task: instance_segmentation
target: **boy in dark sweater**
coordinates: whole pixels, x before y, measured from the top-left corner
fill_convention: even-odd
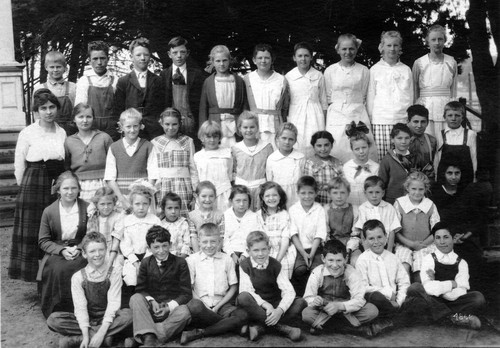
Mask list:
[[[250,325],[242,327],[242,334],[249,332],[250,340],[255,341],[265,332],[264,326],[273,328],[293,341],[299,341],[301,337],[301,330],[296,327],[287,326],[300,324],[300,314],[307,304],[303,298],[295,298],[295,292],[288,278],[288,274],[282,270],[280,262],[269,256],[269,237],[262,231],[253,231],[247,237],[247,251],[250,257],[244,259],[240,264],[240,293],[237,298],[237,305],[242,308],[248,313]]]
[[[185,304],[190,301],[192,297],[189,268],[185,260],[169,253],[171,234],[162,227],[157,225],[150,228],[146,236],[148,247],[153,255],[143,259],[140,266],[135,294],[130,298],[130,307],[133,312],[133,327],[135,340],[145,346],[154,347],[168,340],[181,332],[190,319],[189,309]]]

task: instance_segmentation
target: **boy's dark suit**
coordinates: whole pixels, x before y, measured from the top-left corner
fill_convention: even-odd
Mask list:
[[[158,121],[161,113],[165,109],[164,98],[164,92],[161,78],[148,70],[146,78],[146,88],[141,88],[135,71],[119,78],[114,97],[114,115],[118,120],[121,113],[127,109],[132,107],[137,109],[142,113],[145,129],[140,132],[139,137],[151,140],[157,136],[164,134],[164,132]]]

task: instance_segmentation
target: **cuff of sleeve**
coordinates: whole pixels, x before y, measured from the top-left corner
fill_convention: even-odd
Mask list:
[[[129,261],[129,262],[133,264],[134,263],[138,261],[139,261],[139,260],[135,254],[133,253],[132,253],[127,257]]]
[[[176,308],[180,305],[174,300],[173,300],[169,302],[168,301],[167,305],[169,308],[170,313]]]
[[[154,300],[155,299],[151,296],[145,296],[145,299],[149,302]]]
[[[286,312],[286,310],[280,305],[276,308],[280,308],[283,312],[283,315],[281,316],[284,316]]]
[[[392,289],[388,287],[383,287],[385,288],[382,288],[378,291],[380,292],[389,300],[391,300],[393,292],[393,290]]]
[[[107,323],[112,324],[112,323],[114,319],[114,317],[106,316],[103,319],[103,323]]]

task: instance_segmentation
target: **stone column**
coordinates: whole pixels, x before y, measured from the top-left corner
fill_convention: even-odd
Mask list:
[[[11,131],[18,131],[22,129],[26,126],[26,118],[23,109],[23,96],[22,73],[24,65],[15,61],[14,48],[12,12],[11,0],[0,0],[0,95],[0,132]]]

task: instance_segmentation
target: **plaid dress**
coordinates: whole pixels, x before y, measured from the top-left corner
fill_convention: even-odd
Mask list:
[[[191,254],[191,243],[190,236],[189,227],[187,219],[183,217],[179,217],[176,221],[172,222],[167,220],[166,218],[161,221],[161,225],[169,231],[171,235],[170,249],[170,253],[174,255],[179,256],[182,254],[189,255]]]
[[[335,177],[343,175],[343,167],[341,161],[331,155],[326,161],[316,155],[306,159],[303,175],[313,176],[317,182],[319,190],[316,199],[317,202],[323,205],[328,204],[330,200],[328,196],[328,183]]]
[[[173,192],[179,195],[182,200],[181,212],[182,216],[187,217],[193,197],[193,189],[198,183],[198,178],[193,159],[194,149],[193,139],[181,134],[175,139],[168,139],[165,135],[159,136],[152,140],[152,144],[156,148],[160,179],[156,184],[160,194],[159,201],[161,201],[167,192]],[[171,170],[175,171],[176,168],[180,174],[184,172],[188,175],[177,175],[165,174],[165,172]]]
[[[289,239],[289,246],[287,251],[281,261],[282,268],[288,273],[288,277],[291,278],[297,253],[294,245],[290,241],[290,216],[286,210],[282,210],[275,214],[264,217],[261,209],[257,213],[262,230],[268,235],[270,247],[270,256],[277,259],[281,244],[281,239],[285,237]]]
[[[197,237],[199,229],[203,224],[208,223],[212,223],[216,224],[219,228],[221,239],[224,234],[225,229],[224,220],[224,214],[220,211],[216,210],[212,211],[207,215],[203,215],[203,213],[198,209],[189,212],[188,220],[190,233],[190,237]]]

